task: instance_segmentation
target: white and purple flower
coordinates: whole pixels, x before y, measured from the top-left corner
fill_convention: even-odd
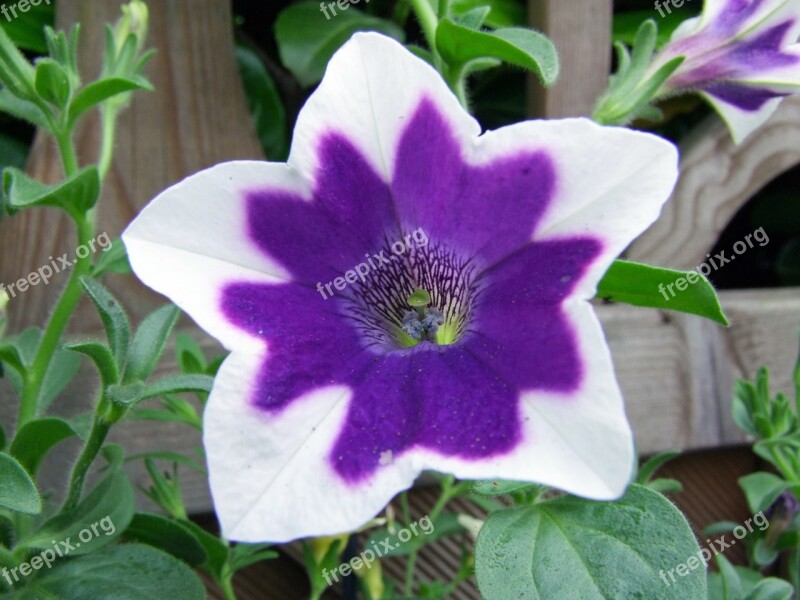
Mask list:
[[[470,479],[499,478],[540,482],[590,498],[611,499],[625,491],[633,463],[632,437],[602,330],[589,302],[601,277],[620,252],[657,217],[677,178],[677,153],[672,145],[651,135],[597,125],[585,119],[524,122],[484,134],[433,69],[392,40],[375,34],[358,34],[331,59],[325,78],[299,115],[289,164],[233,161],[196,174],[159,195],[123,234],[133,269],[146,284],[168,296],[232,351],[218,374],[205,416],[205,439],[213,495],[225,536],[238,541],[279,541],[351,531],[371,518],[424,470],[431,469]],[[324,299],[317,289],[415,232],[425,231],[426,245],[407,244],[407,251]]]
[[[785,96],[800,92],[800,0],[706,0],[702,15],[683,23],[657,57],[651,72],[678,56],[686,56],[685,60],[665,84],[663,91],[666,95],[695,91],[705,97],[726,121],[735,142],[739,143],[768,119]]]

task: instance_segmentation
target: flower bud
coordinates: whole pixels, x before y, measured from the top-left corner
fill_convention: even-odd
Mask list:
[[[121,7],[123,15],[117,22],[114,31],[114,37],[117,56],[120,53],[124,45],[130,34],[134,34],[137,40],[136,53],[137,56],[143,50],[148,31],[149,21],[149,11],[147,5],[141,0],[132,0],[128,4]]]

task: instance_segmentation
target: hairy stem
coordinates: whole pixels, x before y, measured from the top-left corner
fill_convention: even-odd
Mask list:
[[[17,431],[36,416],[41,388],[49,365],[71,316],[82,294],[80,278],[88,273],[91,267],[91,257],[88,253],[84,258],[77,258],[68,282],[52,314],[39,345],[32,365],[24,382],[18,417]],[[78,246],[85,245],[94,238],[94,227],[88,219],[79,219],[77,223],[78,235]]]
[[[95,416],[90,433],[73,469],[66,499],[60,512],[65,513],[74,509],[79,503],[88,471],[98,454],[107,436],[112,424],[102,413],[103,409],[99,408]],[[100,407],[105,403],[101,399]]]

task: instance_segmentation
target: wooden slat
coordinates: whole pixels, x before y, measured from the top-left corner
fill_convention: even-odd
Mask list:
[[[734,145],[727,129],[717,116],[711,117],[689,135],[681,145],[681,176],[672,198],[666,205],[658,221],[632,244],[627,254],[630,259],[669,267],[690,269],[702,262],[732,217],[753,195],[776,177],[800,163],[800,96],[784,100],[772,118],[739,146]]]
[[[776,389],[791,390],[792,371],[797,352],[800,321],[800,295],[796,289],[781,290],[729,291],[719,294],[733,325],[726,329],[695,317],[620,306],[601,306],[599,312],[613,355],[616,371],[635,433],[639,451],[644,454],[671,449],[705,448],[741,442],[744,438],[730,419],[731,390],[736,377],[752,377],[759,366],[766,365],[772,369]]]
[[[550,89],[543,89],[535,76],[529,77],[529,108],[531,116],[552,118],[590,115],[596,100],[607,86],[611,58],[610,47],[613,0],[537,0],[529,2],[529,21],[532,27],[546,33],[555,44],[560,58],[561,72],[558,82]]]

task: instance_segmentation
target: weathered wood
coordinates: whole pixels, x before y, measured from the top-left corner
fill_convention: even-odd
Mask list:
[[[726,329],[696,317],[623,306],[599,306],[598,311],[611,348],[616,370],[640,453],[645,454],[671,449],[691,449],[712,447],[742,442],[743,436],[730,419],[731,389],[736,378],[753,376],[760,366],[768,365],[773,373],[774,389],[790,391],[793,365],[796,358],[800,323],[800,296],[795,289],[780,290],[728,291],[719,294],[733,325]]]
[[[681,176],[671,200],[667,203],[658,221],[632,244],[627,254],[630,259],[669,267],[690,269],[704,261],[721,232],[736,213],[752,196],[777,176],[800,163],[800,97],[785,99],[772,118],[739,146],[734,145],[727,129],[717,116],[711,117],[694,131],[681,145]]]
[[[100,202],[98,230],[115,237],[154,195],[187,175],[224,160],[263,157],[247,106],[235,62],[229,0],[151,0],[149,46],[159,50],[146,70],[155,87],[155,93],[137,93],[130,108],[122,115],[117,132],[115,160]],[[65,252],[74,257],[76,244],[69,221],[53,210],[31,210],[0,223],[3,251],[0,255],[0,281],[11,283]],[[58,0],[58,23],[63,29],[78,21],[82,24],[81,64],[87,79],[98,72],[103,43],[103,23],[116,21],[122,1]],[[10,304],[10,331],[42,322],[68,275],[58,275],[50,285],[32,288]],[[56,182],[62,173],[53,144],[41,133],[36,139],[27,172],[40,179]],[[133,278],[115,278],[112,285],[137,319],[161,301]],[[77,146],[82,163],[96,159],[99,133],[97,118],[80,131]],[[76,330],[85,331],[97,323],[87,306],[76,315]]]
[[[551,88],[544,90],[535,75],[529,78],[529,111],[532,116],[553,118],[590,115],[596,100],[607,85],[611,62],[611,24],[613,9],[613,0],[576,0],[566,1],[543,0],[529,2],[529,21],[531,26],[545,33],[554,43],[559,53],[561,72],[558,82]]]

